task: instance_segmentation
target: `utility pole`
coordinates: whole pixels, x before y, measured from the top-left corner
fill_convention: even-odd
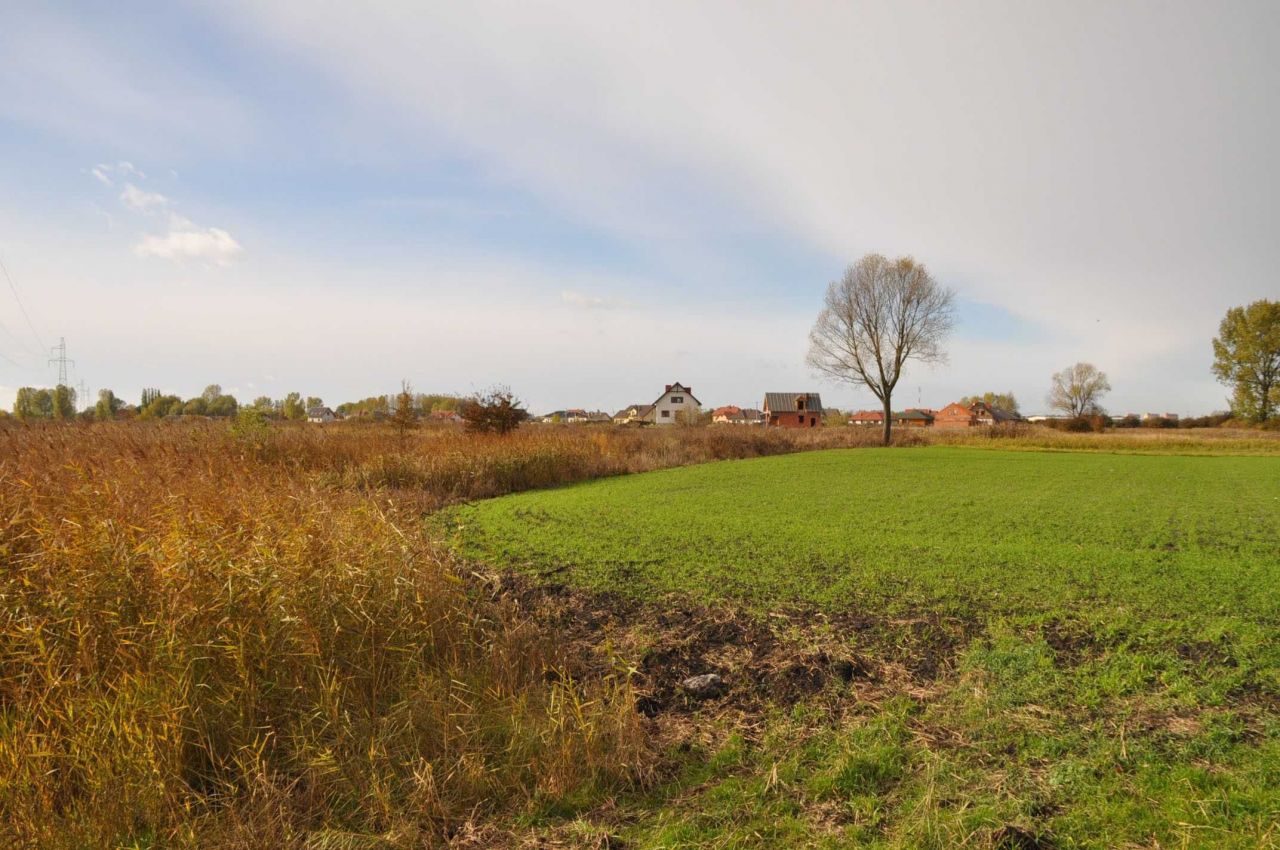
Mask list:
[[[57,364],[59,368],[59,372],[58,385],[66,385],[68,380],[68,373],[67,368],[68,364],[74,365],[75,361],[67,358],[65,337],[60,337],[60,342],[58,346],[51,347],[50,352],[51,356],[48,361],[50,365]]]
[[[82,378],[78,381],[77,388],[77,402],[82,410],[89,405],[89,390]]]

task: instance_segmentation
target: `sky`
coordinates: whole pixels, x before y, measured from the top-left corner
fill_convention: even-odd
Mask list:
[[[10,406],[17,387],[55,382],[48,349],[65,337],[72,381],[135,400],[143,386],[191,397],[213,382],[244,400],[296,391],[336,403],[398,390],[469,393],[507,384],[535,411],[649,402],[678,380],[706,405],[758,405],[765,391],[820,391],[828,407],[876,406],[869,390],[820,380],[805,364],[807,338],[828,284],[865,253],[913,256],[956,293],[958,319],[944,364],[908,366],[895,404],[940,407],[964,394],[1012,390],[1026,413],[1042,412],[1052,372],[1084,359],[1110,376],[1109,411],[1204,413],[1225,407],[1228,391],[1211,377],[1211,340],[1227,308],[1280,294],[1280,4],[1269,2],[424,3],[233,0],[217,3],[9,3],[0,8],[0,262],[0,405]]]

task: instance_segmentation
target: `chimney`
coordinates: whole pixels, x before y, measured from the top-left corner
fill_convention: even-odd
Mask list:
[[[665,389],[664,392],[670,392],[672,388],[672,385],[668,384],[669,385],[665,385]]]

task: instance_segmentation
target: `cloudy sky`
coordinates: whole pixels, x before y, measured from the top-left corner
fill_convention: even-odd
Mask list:
[[[765,390],[820,389],[830,405],[869,405],[868,391],[817,382],[804,364],[807,336],[827,283],[864,253],[912,254],[959,295],[959,320],[946,366],[911,368],[900,391],[904,403],[939,406],[965,393],[1013,389],[1026,412],[1039,412],[1052,371],[1089,359],[1111,376],[1110,409],[1203,412],[1223,407],[1226,393],[1209,375],[1210,341],[1227,307],[1280,294],[1280,3],[1263,3],[379,3],[272,2],[65,4],[15,1],[0,9],[0,257],[12,281],[0,277],[0,404],[10,405],[15,387],[53,382],[47,347],[66,337],[74,381],[134,398],[144,385],[192,396],[214,381],[244,398],[298,391],[336,402],[394,390],[403,377],[423,391],[472,391],[505,382],[539,411],[567,405],[609,408],[652,399],[671,380],[689,383],[704,404],[757,403]]]

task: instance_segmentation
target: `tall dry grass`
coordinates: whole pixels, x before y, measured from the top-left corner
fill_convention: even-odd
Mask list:
[[[643,779],[645,745],[625,679],[573,683],[563,673],[559,647],[513,610],[467,590],[438,551],[414,530],[417,516],[384,495],[331,486],[326,476],[362,475],[373,454],[350,466],[330,437],[284,435],[265,445],[244,445],[219,428],[20,428],[0,433],[0,818],[0,846],[62,847],[179,846],[431,846],[464,824],[488,814],[592,798]]]

